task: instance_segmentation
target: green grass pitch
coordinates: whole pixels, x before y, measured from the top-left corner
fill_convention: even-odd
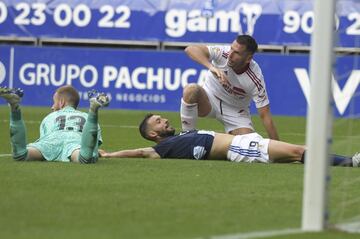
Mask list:
[[[304,169],[302,164],[239,164],[223,161],[161,160],[137,159],[101,159],[97,164],[89,165],[58,163],[31,162],[27,163],[15,162],[8,156],[3,156],[10,153],[9,130],[9,109],[5,106],[0,106],[0,238],[68,238],[86,238],[90,239],[113,238],[216,238],[214,236],[237,235],[242,233],[277,230],[300,227],[301,219],[302,186]],[[360,168],[350,168],[332,167],[329,205],[331,222],[354,220],[360,221]],[[138,133],[137,125],[146,112],[137,111],[103,110],[100,114],[104,143],[103,148],[111,151],[126,148],[151,146],[151,142],[144,141]],[[337,119],[334,124],[333,151],[340,154],[351,155],[360,149],[360,130],[359,119]],[[293,143],[304,144],[306,119],[297,117],[274,117],[282,140]],[[23,107],[23,115],[28,131],[28,142],[34,141],[38,136],[40,121],[50,110],[45,108]],[[272,238],[359,238],[359,234],[350,234],[328,229],[326,232],[276,236]],[[200,119],[199,128],[222,131],[221,125],[214,120]],[[178,113],[162,113],[172,122],[175,127],[179,129]],[[258,118],[254,117],[255,126],[260,134],[266,135]]]

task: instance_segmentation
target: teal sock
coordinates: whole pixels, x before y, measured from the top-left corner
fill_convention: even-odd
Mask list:
[[[82,136],[81,141],[81,145],[80,152],[78,160],[82,163],[95,163],[98,157],[94,157],[94,151],[97,150],[98,138],[98,117],[97,113],[89,112],[88,117],[83,128]]]
[[[25,160],[27,155],[26,140],[26,128],[24,122],[23,122],[20,109],[16,109],[16,110],[10,112],[10,137],[12,149],[12,153],[14,160]]]

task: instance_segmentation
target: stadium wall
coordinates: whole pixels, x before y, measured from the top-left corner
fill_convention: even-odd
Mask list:
[[[183,87],[189,83],[201,83],[205,78],[207,71],[187,57],[184,53],[177,51],[162,52],[150,50],[117,50],[86,48],[56,47],[1,46],[0,50],[1,58],[0,67],[5,74],[0,75],[0,84],[23,88],[27,94],[23,101],[25,105],[51,106],[52,92],[59,86],[65,84],[72,84],[81,91],[82,100],[86,100],[86,91],[93,88],[106,92],[113,98],[112,108],[173,111],[178,111]],[[261,65],[266,81],[269,96],[273,113],[281,115],[305,115],[309,93],[308,55],[257,54],[255,60]],[[355,98],[351,101],[360,82],[360,70],[349,69],[354,57],[342,57],[337,64],[337,71],[344,80],[338,81],[333,81],[334,88],[333,93],[337,114],[347,116],[349,105],[356,103]]]
[[[0,50],[0,84],[15,87],[21,87],[26,90],[25,105],[51,106],[51,92],[61,84],[72,84],[80,89],[83,106],[86,99],[86,91],[91,88],[96,88],[109,94],[114,99],[111,108],[151,110],[179,110],[182,87],[186,84],[193,82],[201,83],[204,79],[206,72],[201,66],[189,60],[181,50],[190,43],[230,43],[237,34],[249,34],[254,36],[260,44],[260,53],[255,58],[262,68],[267,87],[273,114],[280,115],[305,115],[309,96],[309,78],[308,55],[313,17],[311,0],[295,1],[273,0],[240,1],[226,0],[222,1],[178,0],[162,1],[158,0],[128,1],[123,0],[107,1],[62,1],[40,2],[9,0],[0,2]],[[336,63],[337,81],[333,80],[333,98],[337,116],[349,116],[349,108],[352,116],[359,114],[360,109],[353,109],[359,99],[354,96],[359,95],[360,71],[354,63],[358,57],[360,28],[360,5],[358,1],[339,0],[336,19],[339,35],[336,51],[341,54]],[[31,46],[19,46],[25,44]]]

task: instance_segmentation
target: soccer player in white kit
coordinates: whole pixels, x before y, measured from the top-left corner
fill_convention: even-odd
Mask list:
[[[190,84],[184,88],[180,111],[181,115],[182,131],[195,129],[198,116],[215,118],[223,123],[226,132],[235,135],[245,134],[254,132],[254,128],[252,122],[249,108],[251,99],[253,100],[258,110],[259,115],[267,132],[270,139],[279,140],[278,134],[270,112],[269,101],[263,76],[260,67],[253,59],[253,55],[257,51],[258,45],[253,37],[246,35],[239,35],[230,46],[226,46],[216,45],[212,46],[198,45],[190,45],[184,50],[190,58],[209,69],[204,85]]]

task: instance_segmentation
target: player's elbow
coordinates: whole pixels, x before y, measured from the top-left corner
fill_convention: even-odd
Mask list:
[[[148,158],[149,156],[148,152],[145,150],[142,149],[138,151],[138,155],[137,156],[141,158]]]
[[[159,155],[153,150],[155,149],[149,148],[145,148],[143,149],[139,149],[137,157],[146,158],[150,158],[152,159],[159,158]]]
[[[268,105],[261,107],[257,109],[258,111],[258,115],[259,113],[260,118],[264,119],[267,118],[271,118],[271,115],[270,106],[268,103]]]
[[[270,111],[261,111],[259,112],[259,116],[263,121],[266,120],[270,120],[272,119]]]
[[[188,56],[190,56],[192,51],[193,47],[194,46],[190,45],[188,46],[184,49],[184,51]]]
[[[200,45],[190,45],[188,46],[184,49],[184,50],[187,55],[191,57],[192,56],[196,54],[202,53],[203,51],[203,47]]]

